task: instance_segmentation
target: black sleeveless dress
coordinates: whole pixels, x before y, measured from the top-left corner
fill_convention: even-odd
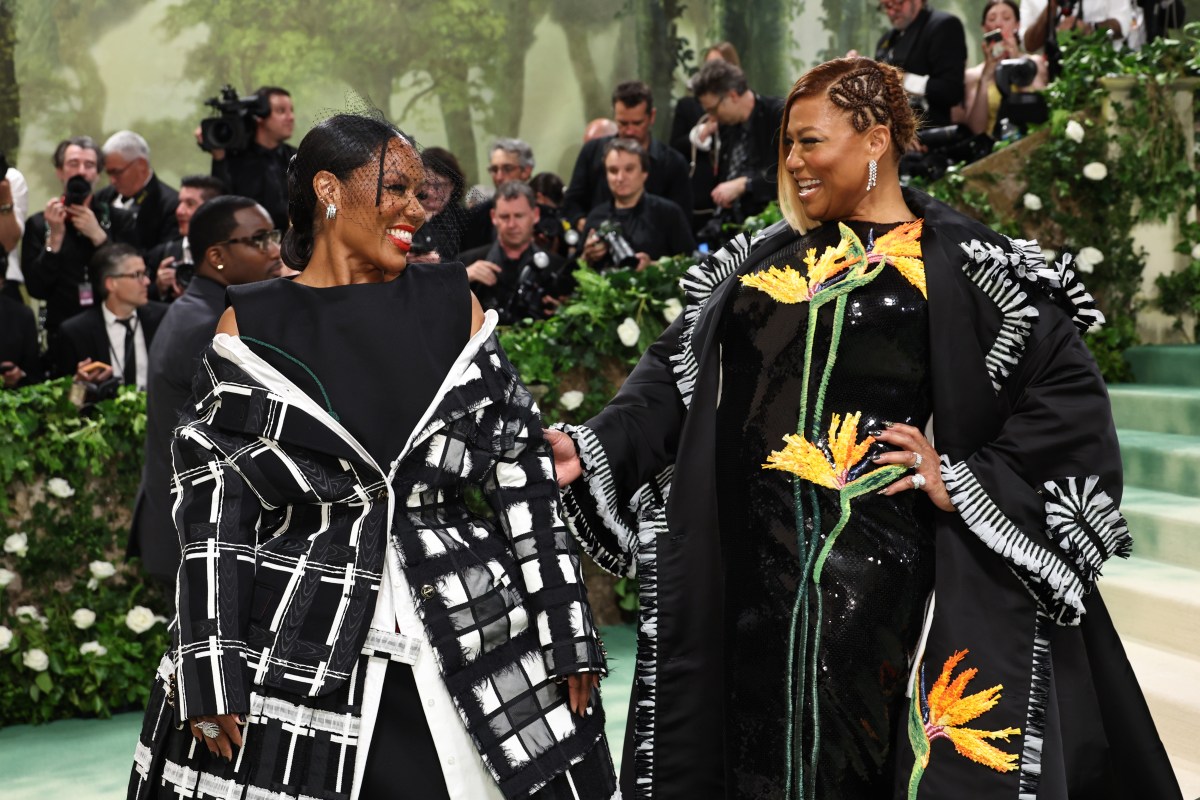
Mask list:
[[[919,637],[924,603],[933,583],[932,504],[918,491],[882,498],[876,492],[907,472],[899,468],[876,476],[871,459],[890,448],[868,437],[888,420],[924,428],[931,412],[928,328],[923,266],[919,269],[919,222],[892,235],[904,240],[890,252],[918,253],[900,267],[878,253],[862,259],[857,272],[837,268],[853,257],[853,237],[867,253],[896,224],[825,224],[769,259],[759,260],[730,295],[721,333],[723,375],[717,417],[718,501],[726,580],[727,791],[730,798],[890,799],[897,720],[903,720],[908,661]]]
[[[381,284],[360,284],[316,289],[284,279],[228,288],[228,299],[236,311],[240,340],[332,414],[359,441],[386,474],[400,454],[471,335],[471,300],[465,269],[459,264],[413,264],[392,281]],[[434,799],[448,797],[438,758],[410,666],[393,662],[388,665],[360,795],[364,798],[392,796],[399,775],[411,796]]]

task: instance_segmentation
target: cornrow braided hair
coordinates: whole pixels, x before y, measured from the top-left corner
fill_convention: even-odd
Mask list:
[[[851,113],[851,120],[855,130],[861,133],[868,129],[872,124],[868,111],[874,116],[875,124],[889,125],[892,116],[886,93],[884,77],[877,68],[867,67],[848,73],[829,89],[828,95],[831,101]]]

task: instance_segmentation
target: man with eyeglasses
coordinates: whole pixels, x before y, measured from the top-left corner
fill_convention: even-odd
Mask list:
[[[625,81],[614,89],[612,100],[617,134],[594,139],[586,143],[577,158],[564,198],[562,216],[581,230],[583,222],[592,210],[613,200],[606,176],[605,155],[609,143],[619,137],[635,141],[648,157],[649,165],[645,189],[648,194],[674,202],[687,214],[691,214],[692,204],[691,180],[687,162],[683,156],[663,142],[653,138],[651,130],[656,117],[652,91],[643,81]]]
[[[962,22],[952,14],[930,9],[924,0],[881,0],[877,9],[886,14],[893,27],[878,40],[875,52],[875,60],[898,67],[905,72],[903,83],[911,104],[923,114],[923,127],[938,127],[951,125],[951,109],[962,102],[964,95],[964,78],[967,61],[966,37]]]
[[[195,275],[182,296],[170,305],[149,351],[146,437],[143,472],[129,542],[129,555],[141,557],[145,574],[168,587],[173,587],[180,556],[178,540],[171,517],[170,477],[171,473],[170,435],[188,398],[198,358],[213,337],[221,314],[225,311],[225,288],[278,277],[283,269],[280,253],[281,236],[267,211],[253,199],[236,195],[222,195],[203,203],[190,218],[188,238],[196,264]]]
[[[692,90],[704,113],[701,122],[716,121],[716,131],[703,138],[703,132],[712,128],[699,125],[692,131],[696,136],[692,140],[699,150],[712,153],[717,166],[716,185],[710,194],[718,213],[698,234],[696,238],[716,244],[723,224],[740,221],[759,212],[776,196],[776,173],[778,158],[778,138],[783,109],[783,99],[756,94],[749,89],[744,73],[739,67],[727,61],[714,59],[706,62],[692,80]]]
[[[529,144],[523,140],[511,138],[499,138],[493,143],[489,157],[488,172],[496,189],[506,182],[515,180],[526,184],[530,180],[535,164],[534,154]],[[495,239],[495,231],[492,221],[492,212],[496,204],[493,197],[473,205],[468,212],[466,225],[459,250],[467,250],[491,244]]]
[[[100,385],[114,377],[124,384],[146,389],[148,369],[148,350],[167,308],[166,304],[150,301],[148,297],[149,279],[143,259],[135,248],[128,244],[114,243],[100,248],[94,256],[94,268],[100,277],[104,302],[65,321],[61,327],[58,351],[54,355],[53,375],[57,376],[74,374],[78,381]],[[91,367],[97,363],[108,366]]]
[[[134,219],[134,243],[144,255],[157,245],[175,238],[177,231],[175,212],[178,201],[178,192],[158,178],[150,164],[150,149],[145,139],[134,131],[122,130],[110,136],[102,148],[103,166],[110,182],[109,186],[97,193],[97,199],[129,212]]]

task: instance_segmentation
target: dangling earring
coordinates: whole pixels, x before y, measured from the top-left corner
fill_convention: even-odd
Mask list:
[[[878,165],[876,159],[871,159],[868,165],[869,173],[866,191],[871,191],[877,184]]]
[[[337,213],[337,206],[331,203],[326,206],[326,213],[325,215],[327,220],[335,220]]]

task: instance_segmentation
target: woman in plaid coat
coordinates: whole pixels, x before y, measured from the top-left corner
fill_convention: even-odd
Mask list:
[[[597,691],[605,660],[566,528],[536,406],[496,341],[494,313],[483,313],[458,265],[406,265],[412,233],[420,224],[421,159],[406,136],[380,120],[339,114],[309,132],[289,172],[293,227],[284,241],[283,260],[305,270],[295,281],[268,281],[253,291],[237,292],[197,372],[193,400],[174,435],[172,500],[182,548],[172,646],[161,662],[138,746],[128,796],[228,798],[613,798],[617,793]],[[212,245],[204,254],[218,265],[226,247],[271,247],[273,234],[266,231]],[[464,494],[480,489],[493,514],[472,513]]]

